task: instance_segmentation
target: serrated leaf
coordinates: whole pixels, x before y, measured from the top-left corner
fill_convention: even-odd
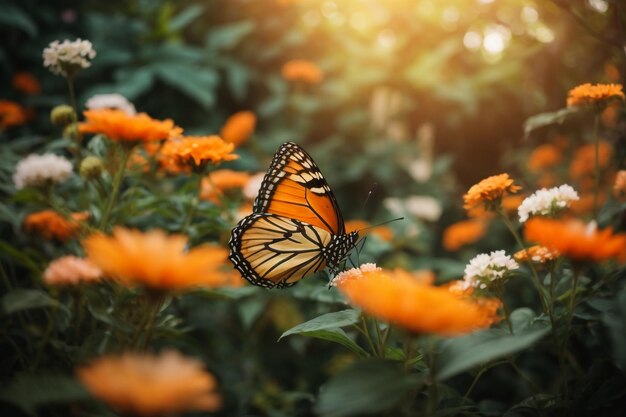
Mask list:
[[[339,328],[351,325],[357,323],[360,317],[360,312],[352,309],[349,309],[336,312],[328,313],[300,324],[286,331],[280,336],[279,340],[286,336],[296,334],[306,333],[326,329]]]
[[[436,361],[439,365],[436,371],[436,377],[440,380],[446,379],[477,366],[528,348],[543,337],[550,331],[549,324],[542,320],[534,321],[529,321],[528,309],[521,309],[514,312],[511,319],[514,332],[510,333],[508,329],[496,328],[478,332],[470,335],[446,340],[441,343],[439,353]]]
[[[397,362],[387,361],[379,359],[364,360],[351,365],[334,377],[321,388],[318,402],[315,407],[316,413],[323,417],[339,417],[379,413],[393,409],[402,399],[409,389],[417,382],[412,378],[407,377]]]
[[[570,108],[566,108],[553,112],[548,112],[539,114],[531,117],[526,120],[524,124],[524,128],[525,136],[528,136],[533,130],[553,124],[562,124],[567,117],[580,111],[580,109],[575,107]]]
[[[0,315],[6,315],[25,310],[50,307],[58,307],[62,305],[59,302],[43,291],[35,289],[15,289],[0,298]]]
[[[37,407],[48,404],[60,404],[69,403],[86,400],[90,398],[89,394],[77,381],[70,377],[61,375],[43,374],[20,374],[0,392],[0,399],[4,401],[15,405],[30,415],[35,416]]]

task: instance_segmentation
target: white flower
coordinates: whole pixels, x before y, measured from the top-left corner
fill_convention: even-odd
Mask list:
[[[116,94],[101,94],[95,95],[88,99],[85,105],[87,109],[103,109],[101,108],[117,109],[122,111],[131,116],[136,114],[136,110],[134,105],[130,102],[123,96],[119,94],[115,93]]]
[[[265,174],[261,172],[252,176],[248,181],[243,190],[243,196],[251,200],[256,198],[258,194],[264,178]]]
[[[549,189],[542,188],[524,200],[518,208],[518,214],[521,223],[527,221],[530,215],[548,215],[569,206],[571,202],[579,199],[577,192],[570,186],[565,184],[560,186]]]
[[[48,67],[54,74],[68,76],[68,71],[71,75],[77,70],[81,68],[88,68],[91,64],[90,60],[96,56],[96,52],[93,49],[91,42],[79,38],[74,41],[65,40],[61,43],[58,41],[51,42],[48,47],[44,49],[43,53],[44,63],[44,67]]]
[[[49,182],[56,183],[66,180],[72,174],[72,164],[65,158],[52,154],[36,155],[38,154],[32,154],[21,160],[17,165],[13,179],[16,189],[20,189],[30,186],[38,186],[43,185]]]
[[[519,268],[519,265],[510,256],[506,255],[504,250],[491,252],[490,254],[480,254],[471,259],[464,272],[465,273],[464,280],[468,282],[470,287],[478,287],[482,289],[486,288],[486,283],[503,277],[512,270]]]
[[[330,286],[336,286],[345,280],[352,279],[358,279],[363,277],[364,273],[379,271],[383,271],[374,263],[365,263],[358,268],[354,268],[341,272],[334,277],[331,281]]]
[[[393,214],[399,216],[410,215],[417,218],[429,221],[434,221],[438,220],[442,212],[442,208],[440,203],[436,198],[428,196],[415,196],[410,196],[403,200],[398,198],[393,197],[385,199],[383,203],[388,210]]]

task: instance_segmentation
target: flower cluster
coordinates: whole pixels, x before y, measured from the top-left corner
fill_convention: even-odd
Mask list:
[[[613,98],[618,98],[623,100],[626,97],[622,91],[622,85],[618,84],[593,84],[587,83],[578,86],[570,90],[568,94],[567,103],[568,107],[584,105],[588,104],[601,103]]]
[[[202,362],[184,357],[176,351],[167,350],[157,355],[136,353],[127,353],[120,356],[108,356],[102,357],[85,366],[79,368],[76,372],[79,379],[93,395],[126,415],[149,416],[176,415],[186,411],[205,411],[214,412],[221,408],[221,396],[216,392],[217,384],[215,378],[204,370]]]
[[[490,282],[504,278],[513,270],[518,269],[519,265],[510,256],[506,255],[504,250],[493,251],[489,254],[484,253],[473,257],[466,266],[464,273],[464,281],[471,287],[477,287],[485,290]]]
[[[224,161],[229,161],[239,158],[236,154],[232,153],[235,147],[234,143],[228,143],[218,136],[188,136],[180,139],[167,141],[161,150],[161,154],[165,161],[166,165],[184,165],[193,164],[198,167],[205,162],[218,163]]]
[[[220,131],[220,136],[227,142],[233,143],[237,147],[241,145],[251,136],[255,129],[256,125],[256,117],[254,113],[250,111],[241,111],[230,116]]]
[[[24,124],[27,119],[26,111],[19,104],[12,101],[6,100],[0,100],[0,128],[5,129],[14,126],[18,126]]]
[[[514,254],[514,259],[518,262],[532,262],[542,264],[552,261],[556,260],[560,255],[558,251],[550,249],[544,246],[536,245],[519,251]]]
[[[27,216],[24,221],[24,229],[28,232],[33,232],[38,234],[48,240],[55,239],[63,242],[75,237],[81,227],[80,223],[86,221],[90,215],[86,212],[71,213],[70,218],[66,218],[52,210],[44,210],[38,212],[32,213]]]
[[[521,223],[526,222],[531,215],[541,215],[546,216],[555,214],[559,211],[569,206],[570,203],[579,199],[577,192],[570,186],[565,184],[560,186],[549,189],[542,189],[537,191],[523,201],[518,210],[519,219]]]
[[[521,189],[521,187],[514,184],[514,180],[510,178],[507,173],[491,176],[472,186],[464,196],[464,207],[468,210],[474,208],[482,203],[490,209],[493,204],[497,204],[502,198],[502,197],[510,193],[515,193]]]
[[[121,111],[130,116],[136,115],[136,107],[123,96],[119,94],[99,94],[91,97],[86,101],[85,106],[86,108],[91,110],[98,109],[116,109]]]
[[[330,286],[339,286],[347,280],[358,279],[362,278],[370,274],[370,273],[382,271],[382,269],[378,267],[373,263],[366,263],[357,268],[352,268],[348,270],[341,272],[334,277],[331,282]]]
[[[101,109],[88,110],[83,113],[87,121],[80,124],[79,128],[82,133],[92,133],[105,135],[112,140],[130,143],[156,141],[181,136],[183,131],[181,127],[176,126],[170,118],[162,121],[154,119],[144,113],[129,115],[124,111],[116,109],[101,108]]]
[[[305,60],[291,60],[284,64],[281,71],[283,78],[288,81],[297,81],[310,84],[315,84],[319,83],[323,80],[324,76],[323,72],[316,64],[311,61]]]
[[[44,67],[48,67],[54,74],[66,76],[72,76],[77,71],[82,68],[87,68],[91,66],[90,60],[94,58],[96,54],[91,42],[79,39],[73,41],[65,40],[62,43],[56,40],[50,43],[48,47],[44,49],[43,53],[44,63]]]
[[[202,180],[200,194],[200,198],[219,204],[222,197],[227,190],[238,189],[243,189],[251,178],[250,174],[245,172],[235,171],[228,169],[221,169],[212,172]]]
[[[442,243],[444,248],[449,251],[456,251],[466,245],[474,243],[484,235],[488,224],[483,219],[469,219],[471,220],[460,221],[449,226],[444,230]]]
[[[50,263],[44,272],[43,277],[45,283],[54,286],[66,286],[98,281],[102,274],[101,270],[90,261],[72,255],[68,255],[60,258]]]
[[[32,154],[18,162],[13,178],[13,182],[17,190],[27,187],[33,187],[62,182],[71,176],[73,167],[70,161],[63,157],[52,154],[36,155],[38,154]]]

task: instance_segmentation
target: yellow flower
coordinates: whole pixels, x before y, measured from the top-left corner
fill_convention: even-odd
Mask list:
[[[598,231],[594,221],[588,225],[581,221],[572,219],[564,220],[554,220],[545,218],[535,217],[526,222],[524,233],[526,240],[535,242],[559,253],[564,256],[576,261],[594,261],[598,262],[611,259],[616,259],[620,261],[626,261],[626,234],[613,234],[611,227]]]
[[[207,177],[203,178],[201,185],[200,198],[218,204],[225,191],[233,189],[243,189],[249,181],[251,174],[244,172],[240,172],[227,169],[222,169],[211,172]]]
[[[314,62],[307,60],[291,60],[284,64],[281,71],[284,79],[288,81],[298,81],[310,84],[316,84],[321,82],[325,76],[322,71]]]
[[[550,249],[544,246],[536,245],[519,251],[514,254],[514,259],[519,262],[534,262],[539,264],[543,264],[547,262],[556,260],[559,256],[558,251]]]
[[[43,277],[45,284],[56,286],[75,285],[82,283],[94,282],[99,280],[102,274],[100,269],[88,260],[69,255],[60,258],[50,263],[44,272]]]
[[[614,98],[623,99],[625,98],[621,84],[593,84],[587,83],[578,86],[570,90],[568,94],[567,103],[568,107],[605,102],[609,99]]]
[[[203,411],[214,412],[221,408],[221,397],[216,391],[217,384],[215,378],[203,369],[203,364],[197,360],[184,357],[178,352],[169,350],[156,355],[137,353],[126,353],[120,356],[108,356],[102,357],[85,366],[78,369],[76,373],[79,379],[93,395],[121,413],[142,416],[158,416],[175,415],[188,411]]]
[[[520,190],[520,186],[514,184],[514,180],[510,178],[507,173],[491,176],[472,186],[464,196],[464,205],[465,209],[469,210],[481,203],[486,203],[487,206],[501,201],[502,197],[509,193],[514,193]]]
[[[486,222],[480,219],[472,219],[470,220],[461,221],[448,226],[443,233],[443,247],[449,251],[456,251],[466,245],[474,243],[484,235],[486,230]]]
[[[256,117],[254,113],[250,111],[241,111],[230,116],[226,121],[220,132],[221,137],[227,142],[233,143],[237,147],[244,143],[252,134],[254,132],[256,124]]]
[[[364,270],[362,266],[359,270],[351,270],[336,283],[338,289],[347,296],[352,305],[361,308],[368,314],[418,333],[430,333],[445,336],[454,336],[468,333],[489,326],[498,320],[497,311],[499,303],[492,303],[461,297],[445,287],[432,286],[432,274],[423,274],[415,279],[410,273],[401,270],[389,271],[369,267]]]
[[[226,280],[221,269],[226,265],[227,253],[225,249],[208,245],[194,248],[186,252],[187,238],[182,235],[166,235],[162,230],[153,230],[145,233],[135,230],[130,230],[118,227],[113,230],[113,235],[93,234],[83,241],[83,245],[90,260],[102,269],[104,274],[128,286],[142,285],[155,290],[182,290],[198,286],[218,287]]]
[[[32,213],[27,216],[24,221],[24,229],[28,232],[34,232],[48,240],[55,239],[62,241],[66,241],[76,236],[81,227],[80,223],[86,221],[90,215],[86,212],[72,213],[69,219],[66,218],[52,210],[44,210],[38,212]]]
[[[161,150],[161,157],[166,160],[171,164],[186,165],[192,163],[198,166],[205,162],[209,161],[216,163],[238,159],[237,155],[232,153],[236,145],[225,141],[218,136],[212,136],[189,136],[178,139],[166,141]]]
[[[162,121],[154,119],[144,113],[139,113],[132,116],[121,110],[104,108],[101,109],[85,110],[84,115],[87,121],[80,124],[79,128],[82,133],[89,133],[102,134],[115,141],[128,142],[139,142],[156,141],[181,136],[183,131],[181,127],[176,126],[172,120],[168,119]]]

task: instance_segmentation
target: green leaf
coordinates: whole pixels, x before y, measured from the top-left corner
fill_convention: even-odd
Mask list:
[[[43,291],[34,289],[17,289],[8,293],[1,298],[0,299],[0,315],[6,315],[25,310],[50,307],[58,307],[62,305],[56,300]]]
[[[207,47],[212,50],[229,49],[233,47],[254,29],[255,25],[253,21],[245,21],[219,27],[213,28],[207,37]]]
[[[197,18],[203,13],[205,8],[202,6],[197,4],[193,4],[188,6],[177,15],[172,18],[169,23],[169,26],[172,31],[178,31],[184,28]]]
[[[58,404],[71,403],[86,400],[90,398],[88,393],[77,381],[70,377],[61,375],[41,374],[20,374],[7,386],[0,391],[0,399],[6,402],[13,404],[21,409],[29,415],[36,416],[37,407],[48,404]]]
[[[354,324],[359,321],[360,311],[349,309],[336,312],[324,314],[306,322],[300,324],[286,331],[280,336],[279,340],[286,336],[297,334],[308,333],[320,330],[340,328]]]
[[[196,101],[206,109],[210,109],[215,104],[215,95],[214,91],[218,82],[218,75],[213,71],[206,68],[201,69],[191,67],[187,65],[173,63],[169,64],[159,63],[152,68],[158,77],[165,83]]]
[[[411,386],[417,383],[414,378],[407,377],[397,362],[387,361],[379,359],[372,359],[352,364],[329,381],[321,388],[318,402],[315,407],[316,413],[323,417],[338,417],[380,413],[392,409],[400,402]]]
[[[319,339],[334,342],[340,344],[362,357],[367,357],[370,355],[364,350],[350,338],[348,336],[342,329],[338,328],[332,329],[325,329],[307,332],[299,333],[300,335]]]
[[[39,274],[41,271],[37,263],[23,252],[15,248],[7,242],[0,241],[0,253],[3,253],[17,263],[28,269],[34,273]]]
[[[259,292],[259,287],[251,286],[245,286],[237,288],[230,288],[228,287],[212,289],[199,289],[195,290],[192,294],[214,299],[233,300],[238,300],[250,296]]]
[[[545,320],[533,320],[534,313],[529,309],[518,309],[511,316],[513,327],[513,333],[509,332],[508,328],[496,328],[479,332],[466,336],[446,340],[441,343],[437,362],[439,366],[436,370],[436,377],[440,380],[446,379],[477,366],[528,348],[543,337],[549,332],[549,325]]]
[[[4,25],[22,30],[24,32],[32,38],[36,36],[38,32],[38,28],[27,12],[20,10],[17,6],[6,4],[0,5],[0,25]]]
[[[553,112],[548,112],[539,114],[531,117],[526,120],[524,124],[524,129],[526,138],[532,131],[542,127],[554,124],[562,124],[567,117],[574,114],[579,112],[581,109],[574,107],[572,108],[566,108]]]
[[[146,92],[151,88],[154,81],[154,74],[151,68],[141,67],[143,68],[129,69],[123,69],[116,72],[114,76],[117,82],[116,91],[130,100],[134,100]]]

